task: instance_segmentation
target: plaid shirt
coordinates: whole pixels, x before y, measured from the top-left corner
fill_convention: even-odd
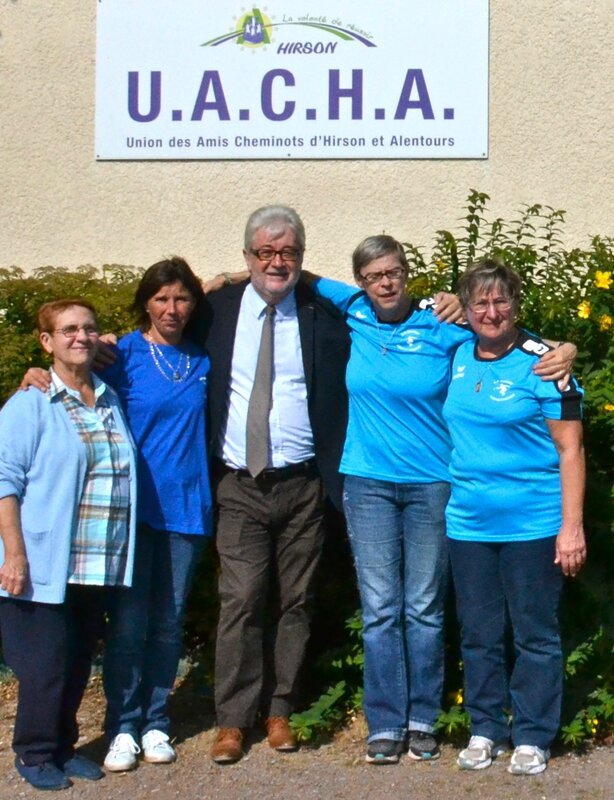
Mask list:
[[[95,376],[92,376],[95,393],[95,406],[91,409],[83,403],[78,392],[66,386],[52,370],[52,382],[49,392],[51,398],[58,395],[86,449],[88,465],[83,490],[77,510],[77,517],[72,539],[68,578],[68,583],[94,585],[123,585],[125,578],[129,531],[129,447],[118,431],[105,395],[109,388]]]

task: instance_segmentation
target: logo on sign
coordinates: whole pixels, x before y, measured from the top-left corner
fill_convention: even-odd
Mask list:
[[[339,19],[329,20],[326,15],[302,15],[295,17],[283,14],[280,22],[274,22],[258,8],[254,8],[240,17],[235,28],[232,32],[214,38],[202,44],[203,47],[215,47],[229,43],[237,44],[244,47],[257,48],[271,44],[274,30],[289,26],[307,28],[311,32],[315,30],[328,34],[342,41],[354,41],[368,47],[376,46],[370,39],[370,35],[353,24],[344,27]],[[279,45],[278,52],[282,53],[293,52],[315,53],[322,52],[334,52],[338,42],[332,41],[327,43],[297,42]]]

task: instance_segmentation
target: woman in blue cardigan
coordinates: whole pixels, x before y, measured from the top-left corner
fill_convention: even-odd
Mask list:
[[[0,411],[0,621],[4,658],[20,682],[13,741],[16,769],[34,788],[52,790],[69,788],[72,777],[95,780],[104,775],[98,766],[74,751],[78,733],[76,715],[87,683],[93,652],[102,628],[104,612],[112,589],[131,584],[134,553],[134,513],[136,466],[132,438],[127,428],[117,394],[90,372],[98,341],[98,324],[93,306],[79,298],[45,303],[37,313],[41,345],[54,358],[48,392],[17,392]]]
[[[183,642],[182,626],[189,587],[198,561],[212,532],[212,512],[206,449],[205,420],[209,358],[199,345],[196,327],[204,294],[199,280],[184,260],[175,256],[148,267],[137,288],[133,305],[139,327],[121,339],[100,376],[117,391],[137,448],[139,478],[134,577],[131,590],[117,594],[107,634],[103,673],[107,705],[105,728],[110,744],[104,763],[106,771],[121,772],[135,768],[139,752],[148,763],[173,763],[177,757],[169,737],[168,701],[175,679]],[[45,370],[30,369],[22,384],[46,389],[49,377]]]

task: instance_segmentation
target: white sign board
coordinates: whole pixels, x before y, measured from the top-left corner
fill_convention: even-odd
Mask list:
[[[97,159],[197,159],[486,158],[488,131],[488,0],[266,0],[266,5],[248,6],[220,0],[99,0],[97,21],[96,152]]]

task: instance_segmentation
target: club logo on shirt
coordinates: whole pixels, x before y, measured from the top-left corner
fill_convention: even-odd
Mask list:
[[[416,342],[416,339],[420,336],[420,331],[413,329],[408,329],[399,334],[402,341],[399,345],[398,349],[407,352],[415,352],[421,350],[422,346],[422,342]]]
[[[452,377],[452,380],[460,379],[465,377],[465,375],[466,365],[457,365],[456,370]]]
[[[510,391],[513,385],[513,381],[501,380],[494,380],[493,385],[494,391],[497,395],[491,394],[490,399],[496,402],[504,402],[513,399],[515,396],[515,392]]]
[[[357,311],[356,313],[356,317],[359,319],[367,319],[367,315],[363,312],[361,311]]]

